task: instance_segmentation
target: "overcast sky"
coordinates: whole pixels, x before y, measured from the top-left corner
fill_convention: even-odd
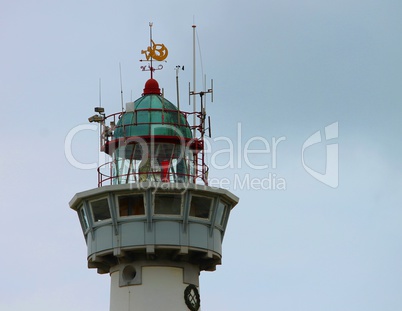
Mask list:
[[[73,166],[65,156],[65,138],[76,126],[85,125],[99,102],[99,78],[102,82],[102,104],[108,114],[120,111],[120,63],[125,102],[139,98],[149,74],[140,71],[141,52],[149,43],[149,21],[153,22],[154,42],[165,44],[170,52],[163,70],[154,74],[169,100],[175,102],[175,65],[185,65],[185,70],[180,73],[181,103],[183,110],[189,110],[187,89],[192,77],[192,24],[196,23],[199,46],[197,53],[197,80],[202,82],[202,72],[214,80],[214,102],[207,104],[212,123],[210,179],[221,182],[241,199],[232,212],[223,244],[223,264],[214,272],[202,272],[200,280],[202,311],[274,310],[279,311],[402,311],[402,158],[401,138],[402,94],[402,2],[389,0],[321,1],[258,0],[242,1],[100,1],[0,0],[0,101],[2,144],[0,156],[1,232],[1,255],[0,311],[34,311],[109,310],[109,276],[87,269],[86,246],[76,214],[67,205],[74,194],[98,186],[96,169],[84,170]],[[86,130],[75,135],[70,150],[77,161],[88,164],[99,162],[97,131]],[[261,150],[259,154],[243,154],[245,150]],[[233,142],[232,154],[221,151],[230,148],[228,141]]]

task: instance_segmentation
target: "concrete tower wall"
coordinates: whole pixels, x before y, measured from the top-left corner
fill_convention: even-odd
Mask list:
[[[188,310],[185,302],[183,293],[189,284],[194,284],[198,287],[198,277],[199,271],[197,267],[186,264],[182,265],[166,262],[155,262],[151,265],[145,261],[143,262],[134,262],[131,264],[124,264],[114,267],[111,272],[111,278],[110,311],[118,311],[125,310],[130,311],[139,310],[143,311],[166,310]],[[130,285],[130,283],[139,283],[136,285]]]

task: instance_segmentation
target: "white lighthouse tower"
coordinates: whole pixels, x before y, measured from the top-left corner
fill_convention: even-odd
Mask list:
[[[187,112],[181,111],[162,95],[158,82],[153,77],[153,72],[158,69],[153,67],[155,60],[165,60],[168,51],[164,45],[154,43],[151,35],[151,44],[143,53],[151,64],[142,68],[151,72],[151,78],[146,81],[142,96],[135,101],[127,104],[124,111],[106,116],[102,107],[94,108],[98,114],[89,119],[99,123],[101,128],[101,150],[111,156],[111,162],[98,167],[98,187],[76,194],[70,202],[70,207],[77,212],[86,242],[88,267],[97,269],[100,274],[110,273],[111,278],[110,311],[157,311],[200,310],[199,275],[201,271],[213,271],[221,263],[223,239],[230,212],[239,199],[227,190],[209,187],[207,177],[208,168],[204,160],[204,137],[206,113],[202,102],[205,92],[190,92],[191,95],[201,95],[201,111]],[[189,124],[194,115],[198,124]]]

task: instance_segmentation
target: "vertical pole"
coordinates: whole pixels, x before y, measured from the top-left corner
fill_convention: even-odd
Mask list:
[[[124,111],[123,98],[123,92],[122,77],[121,63],[119,63],[120,80],[120,84],[121,90],[120,89],[121,93],[120,91],[121,95],[121,109],[122,113]]]
[[[180,126],[180,111],[179,94],[179,86],[178,75],[180,68],[180,66],[176,66],[176,85],[177,101],[177,106],[178,110],[177,115],[178,119],[178,123]]]
[[[152,36],[152,29],[153,23],[151,22],[149,22],[150,32],[150,46],[151,50],[153,49]],[[150,60],[151,66],[150,70],[151,74],[151,79],[153,79],[153,58],[151,53],[151,62]]]
[[[176,88],[177,102],[177,106],[178,110],[180,110],[179,95],[179,85],[178,76],[178,72],[180,69],[180,67],[178,66],[176,66]]]
[[[196,25],[191,26],[193,27],[193,94],[195,95],[196,91],[196,45],[195,47],[196,43]],[[193,127],[194,125],[193,134],[194,139],[196,135],[196,127],[195,129],[196,123],[196,96],[194,96],[193,97],[193,113],[194,111],[193,118]]]

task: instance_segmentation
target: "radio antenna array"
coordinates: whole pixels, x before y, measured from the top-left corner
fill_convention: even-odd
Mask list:
[[[211,80],[211,86],[208,90],[199,92],[189,91],[189,97],[194,95],[193,99],[195,103],[195,95],[199,95],[200,97],[200,106],[201,104],[200,110],[201,126],[200,130],[201,132],[201,136],[203,137],[205,133],[205,120],[207,115],[206,110],[206,99],[204,99],[204,95],[209,94],[211,94],[211,99],[213,95],[213,87],[212,89],[213,84],[213,80]],[[193,137],[195,137],[196,131],[195,133],[196,128],[195,123],[197,121],[194,121]],[[196,117],[196,109],[194,109],[194,120]],[[208,122],[210,125],[210,118],[208,118]],[[209,135],[210,137],[210,133],[209,131]],[[190,89],[190,84],[189,87]]]
[[[201,133],[201,137],[205,137],[204,136],[206,130],[205,125],[206,115],[207,117],[206,108],[206,100],[204,100],[204,95],[211,94],[211,102],[213,102],[213,81],[211,78],[211,87],[206,90],[206,76],[204,76],[203,91],[199,92],[196,91],[196,25],[192,24],[193,32],[193,84],[191,88],[191,83],[189,83],[189,104],[191,104],[191,96],[193,96],[193,137],[196,137],[197,122],[196,121],[197,116],[196,105],[196,100],[195,95],[200,95],[201,106],[200,108],[201,128],[199,129]],[[210,123],[210,119],[208,116],[208,129],[209,137],[211,137]]]

